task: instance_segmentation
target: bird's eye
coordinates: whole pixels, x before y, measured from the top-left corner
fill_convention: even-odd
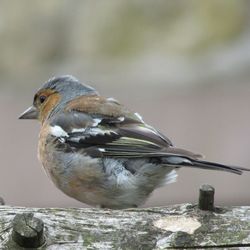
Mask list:
[[[43,95],[39,96],[39,100],[41,104],[42,103],[46,100],[47,97]]]

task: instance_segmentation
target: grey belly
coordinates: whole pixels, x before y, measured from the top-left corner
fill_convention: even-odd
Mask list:
[[[142,204],[154,189],[160,186],[175,180],[176,176],[173,167],[157,165],[149,162],[148,159],[132,159],[128,160],[108,158],[102,159],[92,159],[86,155],[74,153],[62,154],[58,152],[51,155],[51,159],[46,161],[45,166],[46,171],[56,186],[68,195],[82,202],[92,205],[97,205],[110,208],[121,208],[134,207]]]

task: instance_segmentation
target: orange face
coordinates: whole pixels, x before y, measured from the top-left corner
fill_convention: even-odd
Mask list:
[[[61,98],[58,92],[55,91],[50,89],[43,89],[39,91],[38,91],[35,96],[34,98],[33,105],[26,110],[19,118],[20,119],[36,119],[43,123],[48,116],[52,110],[59,102]]]
[[[46,118],[51,111],[59,102],[61,98],[59,94],[53,90],[47,89],[43,90],[42,90],[37,93],[34,98],[34,102],[33,104],[36,108],[38,112],[38,120],[42,122],[43,123]]]

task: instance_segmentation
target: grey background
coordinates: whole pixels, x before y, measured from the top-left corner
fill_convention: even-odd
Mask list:
[[[208,160],[241,166],[250,167],[250,75],[249,71],[250,67],[250,7],[248,1],[239,0],[201,1],[197,0],[155,1],[121,1],[117,0],[99,1],[23,0],[2,1],[0,3],[0,110],[1,117],[0,130],[0,155],[1,159],[0,178],[0,194],[9,205],[49,207],[53,206],[74,207],[86,206],[66,196],[54,187],[45,174],[37,158],[37,144],[39,125],[36,121],[23,121],[17,120],[18,115],[31,104],[35,92],[42,82],[55,75],[70,74],[95,87],[102,95],[115,97],[132,110],[139,112],[147,123],[152,125],[170,138],[178,146],[204,154]],[[225,173],[181,168],[177,182],[155,191],[144,206],[153,206],[196,201],[198,197],[198,189],[201,184],[208,183],[216,188],[216,204],[221,205],[250,205],[250,172],[240,176]]]

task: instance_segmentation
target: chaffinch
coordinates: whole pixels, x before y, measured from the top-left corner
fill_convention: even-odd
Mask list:
[[[67,75],[50,79],[38,90],[34,97],[33,105],[21,115],[19,119],[38,119],[42,124],[39,137],[38,156],[46,172],[56,186],[66,194],[82,202],[92,205],[98,205],[102,207],[118,209],[123,208],[136,207],[144,202],[154,189],[168,183],[175,181],[177,175],[175,170],[181,167],[190,167],[215,170],[220,170],[240,174],[247,169],[209,162],[200,159],[201,155],[175,147],[170,140],[152,127],[146,124],[138,113],[133,113],[114,99],[100,96],[96,90],[90,86],[81,84],[76,78]]]

